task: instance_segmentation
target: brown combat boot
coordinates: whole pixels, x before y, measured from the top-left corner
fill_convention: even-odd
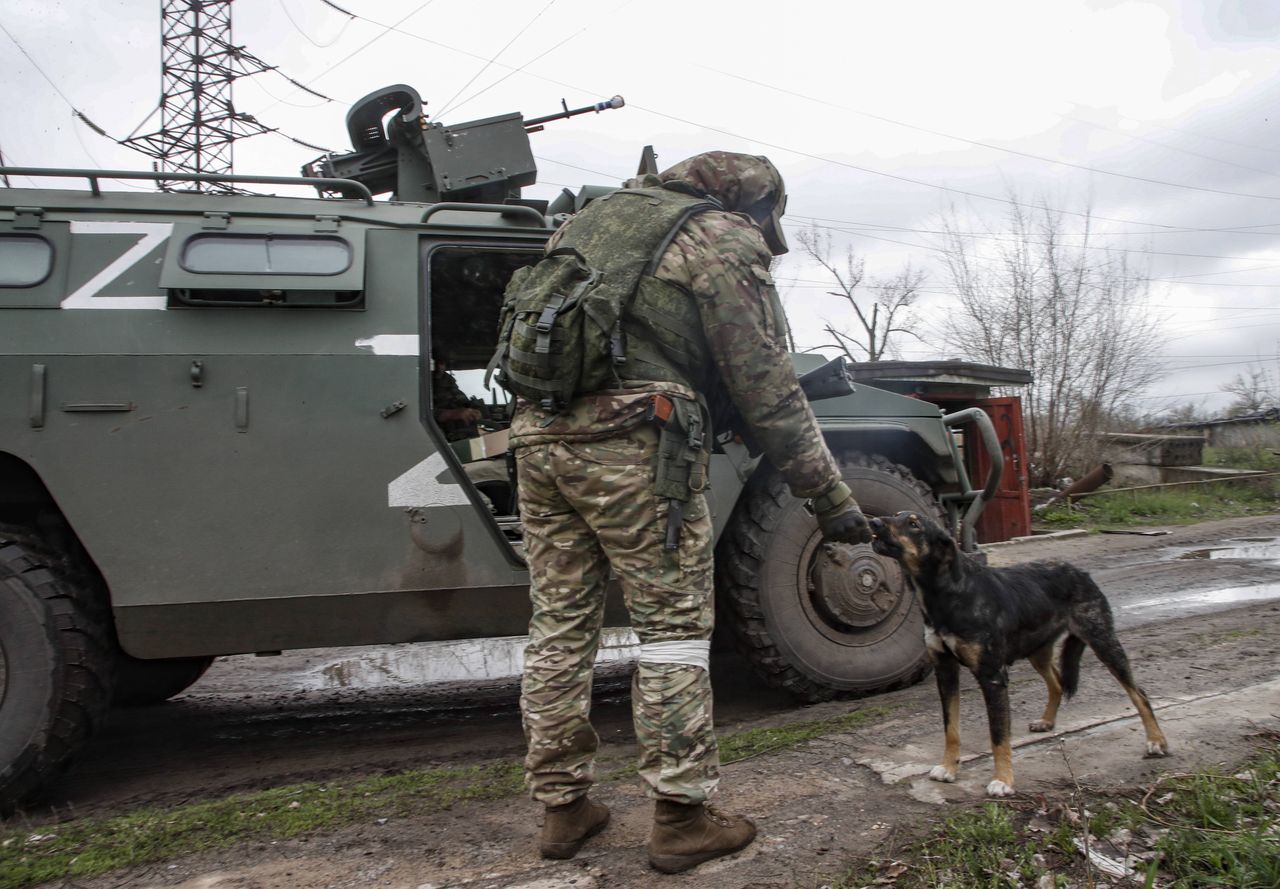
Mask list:
[[[743,817],[723,814],[704,804],[686,805],[667,800],[658,800],[655,807],[654,824],[648,848],[650,864],[663,873],[677,873],[691,868],[703,862],[739,851],[751,843],[757,834],[753,822]]]
[[[609,822],[610,813],[607,807],[590,799],[585,795],[565,805],[546,807],[540,846],[542,857],[552,859],[569,859],[575,855],[587,839],[603,830]]]

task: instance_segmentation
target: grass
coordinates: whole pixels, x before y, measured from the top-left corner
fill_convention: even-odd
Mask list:
[[[1161,524],[1190,524],[1210,520],[1273,513],[1280,509],[1280,493],[1275,477],[1253,481],[1238,480],[1188,487],[1106,492],[1078,500],[1074,504],[1058,503],[1037,516],[1036,525],[1048,529],[1077,528],[1119,528]]]
[[[288,839],[351,823],[406,815],[432,808],[446,808],[460,801],[495,799],[519,793],[523,775],[518,763],[498,763],[464,768],[421,770],[345,782],[299,784],[174,807],[146,807],[126,814],[0,831],[0,887],[7,889],[55,879],[95,876],[116,869],[161,861],[182,855],[228,848],[242,842]]]
[[[467,767],[414,770],[362,779],[292,785],[177,806],[149,806],[121,815],[86,818],[59,824],[34,822],[0,828],[0,889],[9,889],[57,879],[88,878],[120,869],[154,863],[185,855],[221,850],[247,842],[268,842],[296,838],[352,824],[406,816],[449,807],[459,802],[493,800],[519,795],[523,789],[523,771],[520,762],[499,762]],[[888,715],[895,708],[881,706],[858,709],[826,719],[809,720],[727,734],[719,739],[722,765],[791,749],[813,739],[851,730]],[[633,764],[606,773],[605,781],[625,779],[636,774]]]
[[[1256,447],[1205,447],[1202,458],[1205,465],[1241,469],[1253,469],[1263,471],[1280,471],[1280,455],[1269,448],[1258,446]]]
[[[1189,524],[1209,520],[1273,513],[1280,509],[1280,479],[1267,478],[1254,480],[1234,480],[1198,485],[1131,490],[1101,488],[1099,493],[1078,500],[1072,504],[1061,502],[1035,517],[1037,526],[1043,529],[1085,528],[1095,530],[1106,528],[1122,528],[1155,524]],[[1221,448],[1205,447],[1202,462],[1210,466],[1271,472],[1280,471],[1280,454],[1263,447]]]
[[[853,730],[869,723],[886,717],[897,708],[890,706],[878,706],[855,710],[832,718],[796,722],[781,726],[751,729],[729,735],[719,741],[721,762],[727,764],[760,755],[775,753],[794,748],[808,741],[824,736]]]
[[[1211,886],[1262,889],[1280,886],[1280,733],[1269,732],[1254,759],[1232,773],[1209,770],[1165,778],[1151,786],[1125,793],[1081,793],[981,805],[978,809],[951,817],[925,837],[900,848],[887,848],[878,858],[857,863],[838,877],[823,883],[824,889],[891,886],[901,889],[1002,889],[1024,886],[1045,887],[1128,885],[1165,889],[1204,889]],[[1087,838],[1088,847],[1114,860],[1127,861],[1137,876],[1128,881],[1103,876],[1080,851]]]

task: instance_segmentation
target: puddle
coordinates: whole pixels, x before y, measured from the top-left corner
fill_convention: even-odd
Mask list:
[[[1280,583],[1270,583],[1198,592],[1127,602],[1119,607],[1120,612],[1134,612],[1179,610],[1190,613],[1246,603],[1280,599]]]
[[[1179,552],[1174,558],[1178,560],[1213,560],[1228,559],[1260,561],[1280,564],[1280,538],[1242,538],[1237,540],[1230,541],[1225,545]]]
[[[424,643],[387,647],[333,660],[312,668],[301,677],[303,687],[311,689],[379,688],[416,686],[436,682],[471,681],[518,677],[521,673],[527,636],[503,638]],[[639,653],[639,643],[633,632],[625,629],[606,629],[603,633],[596,663],[611,663],[635,659]]]

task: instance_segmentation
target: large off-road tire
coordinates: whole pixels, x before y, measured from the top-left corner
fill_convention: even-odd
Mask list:
[[[808,702],[828,700],[839,694],[864,695],[912,684],[928,673],[920,604],[904,580],[896,561],[876,555],[869,545],[823,545],[816,521],[805,509],[802,501],[791,495],[778,471],[767,469],[750,481],[718,546],[718,585],[725,618],[730,621],[743,651],[766,682]],[[913,510],[942,520],[942,512],[928,488],[903,467],[875,454],[848,453],[840,456],[842,475],[867,516]]]
[[[147,660],[134,658],[120,651],[117,656],[112,703],[119,706],[145,706],[159,704],[183,692],[203,676],[213,661],[213,657],[200,657]]]
[[[105,596],[70,566],[70,561],[43,549],[35,538],[0,529],[0,814],[10,812],[40,786],[58,774],[98,727],[109,706],[112,664],[109,621]]]

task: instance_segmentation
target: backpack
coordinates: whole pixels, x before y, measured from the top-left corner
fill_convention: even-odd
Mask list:
[[[578,395],[619,387],[626,378],[627,348],[622,324],[643,277],[651,274],[680,227],[695,213],[719,207],[710,200],[663,188],[624,189],[596,199],[567,224],[556,247],[535,265],[519,269],[509,281],[500,314],[498,347],[488,367],[505,389],[550,411],[562,411]]]

